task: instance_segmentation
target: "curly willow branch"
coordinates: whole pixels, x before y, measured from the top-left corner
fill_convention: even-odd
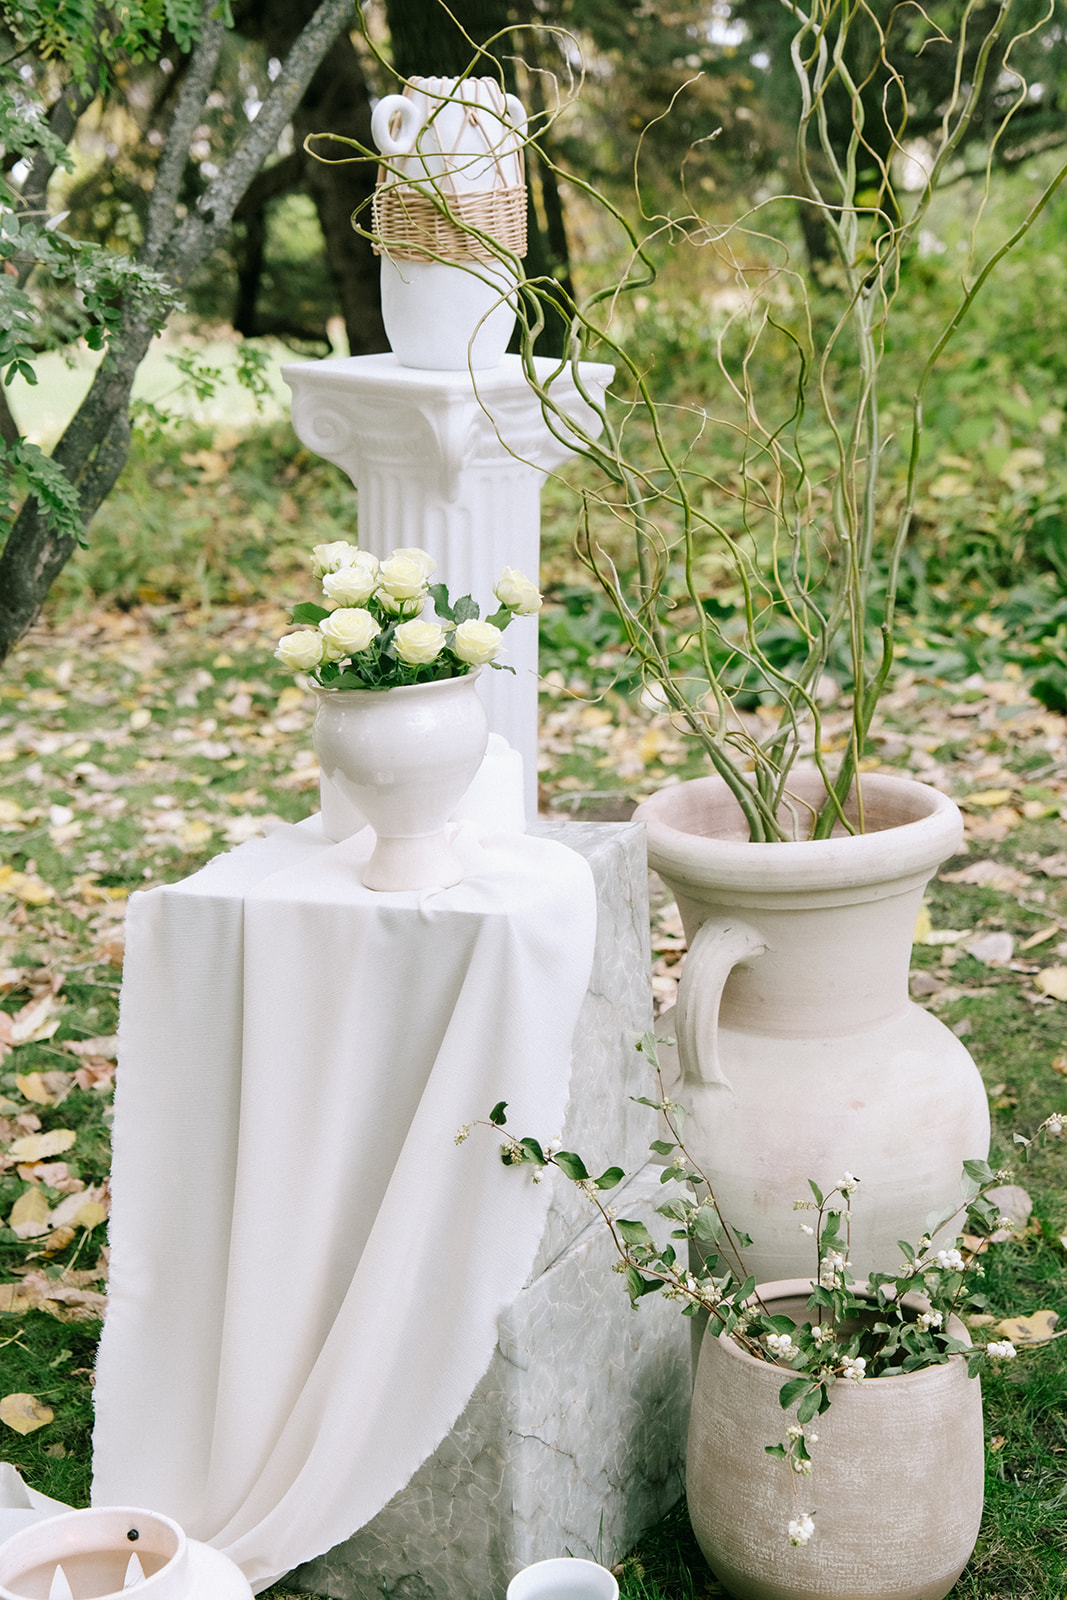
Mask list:
[[[579,174],[561,169],[542,138],[577,97],[572,76],[564,86],[538,65],[539,80],[549,78],[555,104],[530,122],[523,140],[584,205],[596,207],[616,231],[624,263],[614,282],[574,295],[553,279],[526,279],[521,261],[488,233],[457,217],[443,192],[434,196],[441,213],[470,236],[489,265],[463,264],[499,287],[501,274],[516,287],[522,368],[552,433],[594,469],[599,485],[576,490],[575,550],[615,610],[630,651],[667,713],[698,742],[729,789],[754,841],[792,838],[801,826],[814,838],[865,824],[858,771],[879,698],[893,668],[893,626],[901,558],[916,504],[923,401],[930,374],[998,263],[1024,238],[1067,174],[1053,178],[1022,224],[990,251],[914,377],[907,474],[902,497],[884,485],[880,371],[893,307],[907,278],[918,233],[973,123],[993,62],[1010,60],[1008,25],[1013,0],[1000,0],[976,50],[969,36],[984,13],[982,0],[967,0],[955,40],[916,6],[895,8],[884,27],[864,0],[781,0],[796,25],[790,53],[800,104],[795,149],[801,194],[773,196],[752,206],[728,226],[711,223],[692,208],[680,216],[645,207],[635,158],[636,222]],[[664,406],[625,335],[625,298],[657,280],[656,249],[683,238],[729,274],[736,285],[711,346],[721,384],[721,408]],[[951,52],[944,74],[949,85],[925,185],[917,195],[899,194],[891,163],[903,155],[907,118],[909,45],[900,65],[891,60],[891,36],[899,9],[915,14],[929,31],[923,46]],[[821,216],[836,253],[836,286],[817,285],[793,262],[788,245],[764,217],[801,203]],[[826,672],[844,657],[852,677],[851,726],[842,750],[828,753],[823,741],[819,691]],[[802,825],[789,774],[802,756],[821,773],[827,797],[815,816]],[[551,310],[569,331],[566,354],[548,372],[533,348]],[[613,391],[602,404],[583,379],[581,360],[590,356],[615,363]],[[778,351],[776,388],[760,396],[753,363],[768,343]],[[479,49],[471,42],[471,70],[501,74],[496,54],[509,28]],[[567,412],[553,381],[566,370],[593,422]],[[349,153],[334,159],[378,162],[391,180],[402,175],[378,153],[343,139]],[[577,41],[559,29],[538,30],[558,41],[561,69],[569,73]],[[890,156],[881,156],[868,126],[868,102],[881,114]],[[844,100],[849,116],[845,137],[835,141],[829,107]],[[854,37],[861,25],[877,49],[861,72]],[[993,136],[994,147],[1027,92],[1022,83]],[[711,441],[715,462],[732,461],[732,469],[700,470],[699,453]],[[992,145],[984,167],[981,208],[992,188]],[[766,721],[742,709],[753,698],[772,710]],[[708,587],[708,561],[730,581]],[[777,643],[786,627],[792,643],[784,658]],[[321,160],[321,136],[306,145]]]

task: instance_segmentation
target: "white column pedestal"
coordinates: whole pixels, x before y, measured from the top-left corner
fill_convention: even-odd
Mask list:
[[[342,467],[358,490],[359,545],[384,558],[396,547],[420,546],[432,554],[453,599],[470,592],[487,615],[496,608],[491,589],[504,565],[516,567],[536,581],[540,563],[540,492],[545,476],[570,455],[564,428],[547,420],[517,356],[507,356],[499,367],[483,372],[435,372],[401,366],[392,353],[291,364],[281,370],[293,393],[292,418],[297,437],[311,450]],[[504,658],[516,673],[486,672],[481,683],[492,730],[504,736],[523,756],[527,815],[537,815],[537,622],[519,618],[508,628]],[[596,414],[580,394],[571,371],[565,367],[551,385],[561,410],[592,437],[600,430]],[[614,370],[606,364],[584,363],[580,381],[599,403]],[[547,381],[557,363],[537,357],[538,379]]]

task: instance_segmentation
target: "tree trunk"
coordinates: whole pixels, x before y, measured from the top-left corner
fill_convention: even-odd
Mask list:
[[[187,283],[232,221],[235,210],[284,129],[335,38],[353,20],[352,0],[324,0],[295,40],[263,106],[227,164],[191,212],[179,218],[175,202],[188,154],[190,130],[199,120],[214,77],[224,31],[213,0],[203,0],[201,33],[179,96],[168,142],[156,173],[139,264],[162,272],[179,288]],[[79,491],[82,527],[86,528],[125,464],[129,441],[129,401],[134,378],[154,334],[137,294],[129,294],[122,305],[118,329],[86,395],[57,446],[52,458]],[[37,618],[50,587],[74,550],[75,540],[56,533],[46,511],[32,495],[23,505],[0,555],[0,663]]]
[[[369,241],[352,227],[352,214],[370,200],[376,180],[376,165],[371,161],[332,166],[304,155],[304,180],[315,204],[326,247],[327,262],[345,321],[350,353],[355,356],[389,349],[380,310],[380,267]],[[372,147],[370,129],[371,110],[367,87],[357,53],[347,33],[338,38],[312,80],[293,121],[297,145],[302,149],[307,134],[329,132],[359,141],[364,147]]]

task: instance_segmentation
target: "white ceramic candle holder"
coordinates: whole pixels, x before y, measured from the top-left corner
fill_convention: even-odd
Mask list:
[[[142,1600],[250,1600],[252,1588],[234,1562],[209,1546],[188,1539],[178,1523],[156,1513],[124,1506],[75,1511],[44,1520],[25,1528],[0,1545],[0,1600],[118,1600],[135,1589]]]

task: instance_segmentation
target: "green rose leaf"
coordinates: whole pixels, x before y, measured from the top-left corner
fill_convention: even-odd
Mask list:
[[[314,626],[331,614],[327,609],[313,602],[302,602],[292,608],[292,621],[307,624]]]
[[[447,588],[443,582],[428,585],[427,591],[433,603],[434,609],[438,617],[443,620],[454,621],[454,615]]]

